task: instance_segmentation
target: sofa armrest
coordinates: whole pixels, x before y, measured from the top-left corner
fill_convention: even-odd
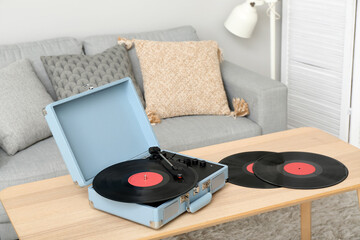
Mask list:
[[[264,134],[284,130],[287,128],[287,87],[281,83],[262,76],[227,61],[224,61],[221,65],[221,69],[224,85],[229,102],[230,104],[234,97],[244,98],[249,105],[250,115],[247,117],[262,127],[262,134]]]

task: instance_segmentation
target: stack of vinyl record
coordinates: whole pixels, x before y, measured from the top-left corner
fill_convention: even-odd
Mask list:
[[[345,180],[348,175],[348,170],[345,165],[335,159],[323,155],[306,152],[279,152],[281,153],[258,151],[253,152],[245,152],[232,155],[227,157],[219,162],[229,166],[229,182],[241,186],[255,188],[275,188],[282,187],[298,189],[312,189],[328,187],[335,185]]]

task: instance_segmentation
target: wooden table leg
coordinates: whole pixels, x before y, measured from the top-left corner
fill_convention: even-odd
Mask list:
[[[310,240],[311,238],[311,201],[309,202],[307,202],[300,205],[301,215],[301,240]]]

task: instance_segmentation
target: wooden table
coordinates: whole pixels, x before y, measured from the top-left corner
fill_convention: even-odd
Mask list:
[[[323,154],[336,158],[345,164],[349,169],[349,177],[340,184],[327,188],[312,190],[298,190],[282,188],[274,189],[254,189],[237,186],[227,183],[225,187],[214,195],[211,204],[194,214],[185,213],[158,230],[154,230],[146,227],[91,208],[88,203],[87,189],[74,185],[69,175],[7,188],[0,193],[0,198],[20,239],[153,239],[162,238],[187,232],[277,209],[299,204],[301,205],[301,227],[302,239],[311,239],[311,201],[332,195],[357,189],[360,199],[360,150],[328,134],[314,128],[301,128],[252,138],[206,147],[183,152],[188,155],[213,161],[218,161],[231,154],[246,151],[305,151]]]

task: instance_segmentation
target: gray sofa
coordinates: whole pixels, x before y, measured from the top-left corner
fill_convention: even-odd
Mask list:
[[[242,97],[249,103],[250,115],[246,117],[234,119],[226,116],[188,116],[165,119],[161,123],[153,127],[162,148],[176,151],[180,151],[233,140],[241,139],[283,130],[286,130],[287,108],[287,88],[282,84],[242,68],[225,60],[221,65],[221,69],[225,88],[229,101],[234,97]],[[0,149],[0,190],[11,186],[48,178],[64,175],[68,173],[54,140],[50,137],[31,146],[12,156],[7,155],[4,151]],[[40,60],[40,56],[49,55],[76,54],[95,54],[115,45],[120,34],[115,35],[95,36],[79,40],[74,38],[61,38],[42,41],[10,45],[0,46],[0,68],[22,58],[30,59],[35,70],[40,79],[55,101],[56,96]],[[164,41],[192,41],[199,40],[195,30],[191,26],[186,26],[167,30],[133,34],[121,34],[125,37]],[[1,240],[18,238],[1,204],[0,206],[0,236]],[[129,54],[131,59],[136,80],[141,74],[140,67],[134,50],[130,50]],[[142,91],[142,82],[138,82]]]

